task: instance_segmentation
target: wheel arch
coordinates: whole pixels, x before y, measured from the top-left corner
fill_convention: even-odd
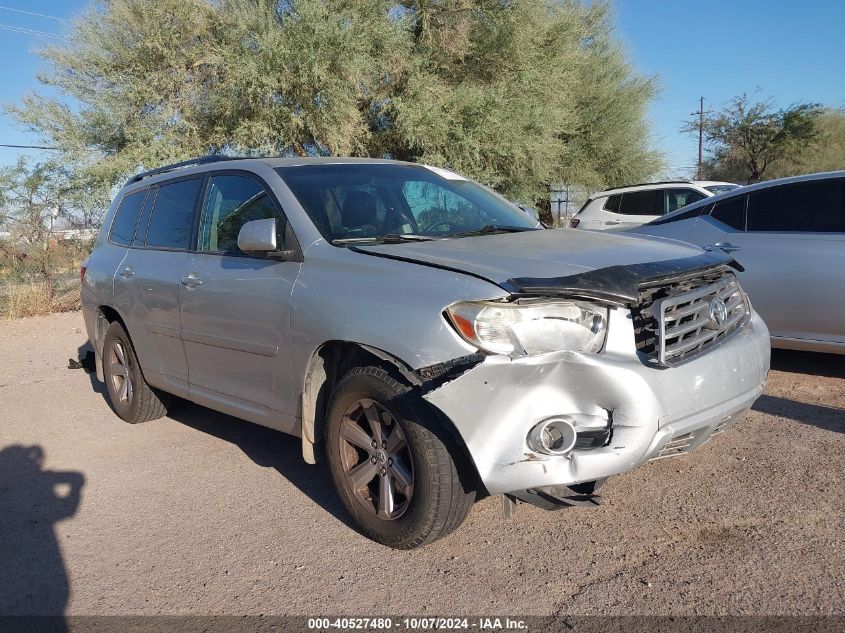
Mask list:
[[[125,321],[118,311],[114,307],[104,304],[97,307],[95,326],[95,340],[93,343],[95,350],[96,373],[97,377],[100,381],[104,381],[102,361],[104,340],[107,329],[114,322],[119,322],[131,340],[131,336],[128,331]]]
[[[335,385],[352,367],[371,365],[383,366],[404,382],[412,386],[421,384],[419,379],[409,366],[397,358],[379,349],[355,342],[340,340],[331,340],[323,343],[313,351],[306,365],[301,393],[302,447],[304,460],[309,463],[317,463],[322,457],[319,450],[323,437],[327,404]]]
[[[323,441],[328,401],[337,382],[353,367],[372,365],[379,366],[391,373],[393,377],[412,388],[425,389],[426,379],[399,358],[385,351],[368,345],[350,341],[333,340],[325,342],[315,349],[307,363],[301,392],[302,450],[304,460],[312,464],[323,461]],[[467,464],[474,472],[477,482],[477,469],[467,446],[454,424],[436,408],[425,402],[451,438]]]

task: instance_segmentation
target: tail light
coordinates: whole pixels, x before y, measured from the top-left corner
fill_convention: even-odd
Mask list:
[[[580,223],[580,219],[576,218],[572,218],[570,221],[569,227],[575,229],[573,228],[577,228]]]
[[[87,270],[87,266],[85,265],[81,265],[80,268],[80,282],[84,282],[85,277]]]

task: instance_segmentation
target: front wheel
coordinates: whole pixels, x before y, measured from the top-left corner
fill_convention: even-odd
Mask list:
[[[382,544],[399,549],[410,549],[427,544],[450,533],[463,522],[475,498],[472,470],[425,402],[409,388],[378,366],[352,369],[338,384],[329,404],[326,438],[328,460],[334,482],[343,503],[364,535]]]

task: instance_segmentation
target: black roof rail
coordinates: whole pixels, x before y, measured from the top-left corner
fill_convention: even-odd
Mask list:
[[[132,184],[153,176],[186,167],[195,166],[222,161],[231,160],[236,160],[243,157],[232,157],[220,155],[207,155],[167,165],[140,173],[132,177],[127,181],[126,185]]]
[[[613,187],[603,190],[603,192],[610,191],[632,187],[653,185],[672,184],[694,184],[694,181],[690,180],[668,180],[664,181],[660,181],[639,183],[628,185]]]

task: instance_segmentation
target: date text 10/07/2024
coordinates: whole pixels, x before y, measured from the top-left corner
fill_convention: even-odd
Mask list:
[[[367,618],[363,617],[333,618],[308,618],[307,628],[311,630],[388,630],[395,629],[418,630],[477,630],[482,631],[511,630],[527,630],[527,623],[519,619],[492,617],[468,618],[414,617],[407,617],[395,620],[391,618]]]

